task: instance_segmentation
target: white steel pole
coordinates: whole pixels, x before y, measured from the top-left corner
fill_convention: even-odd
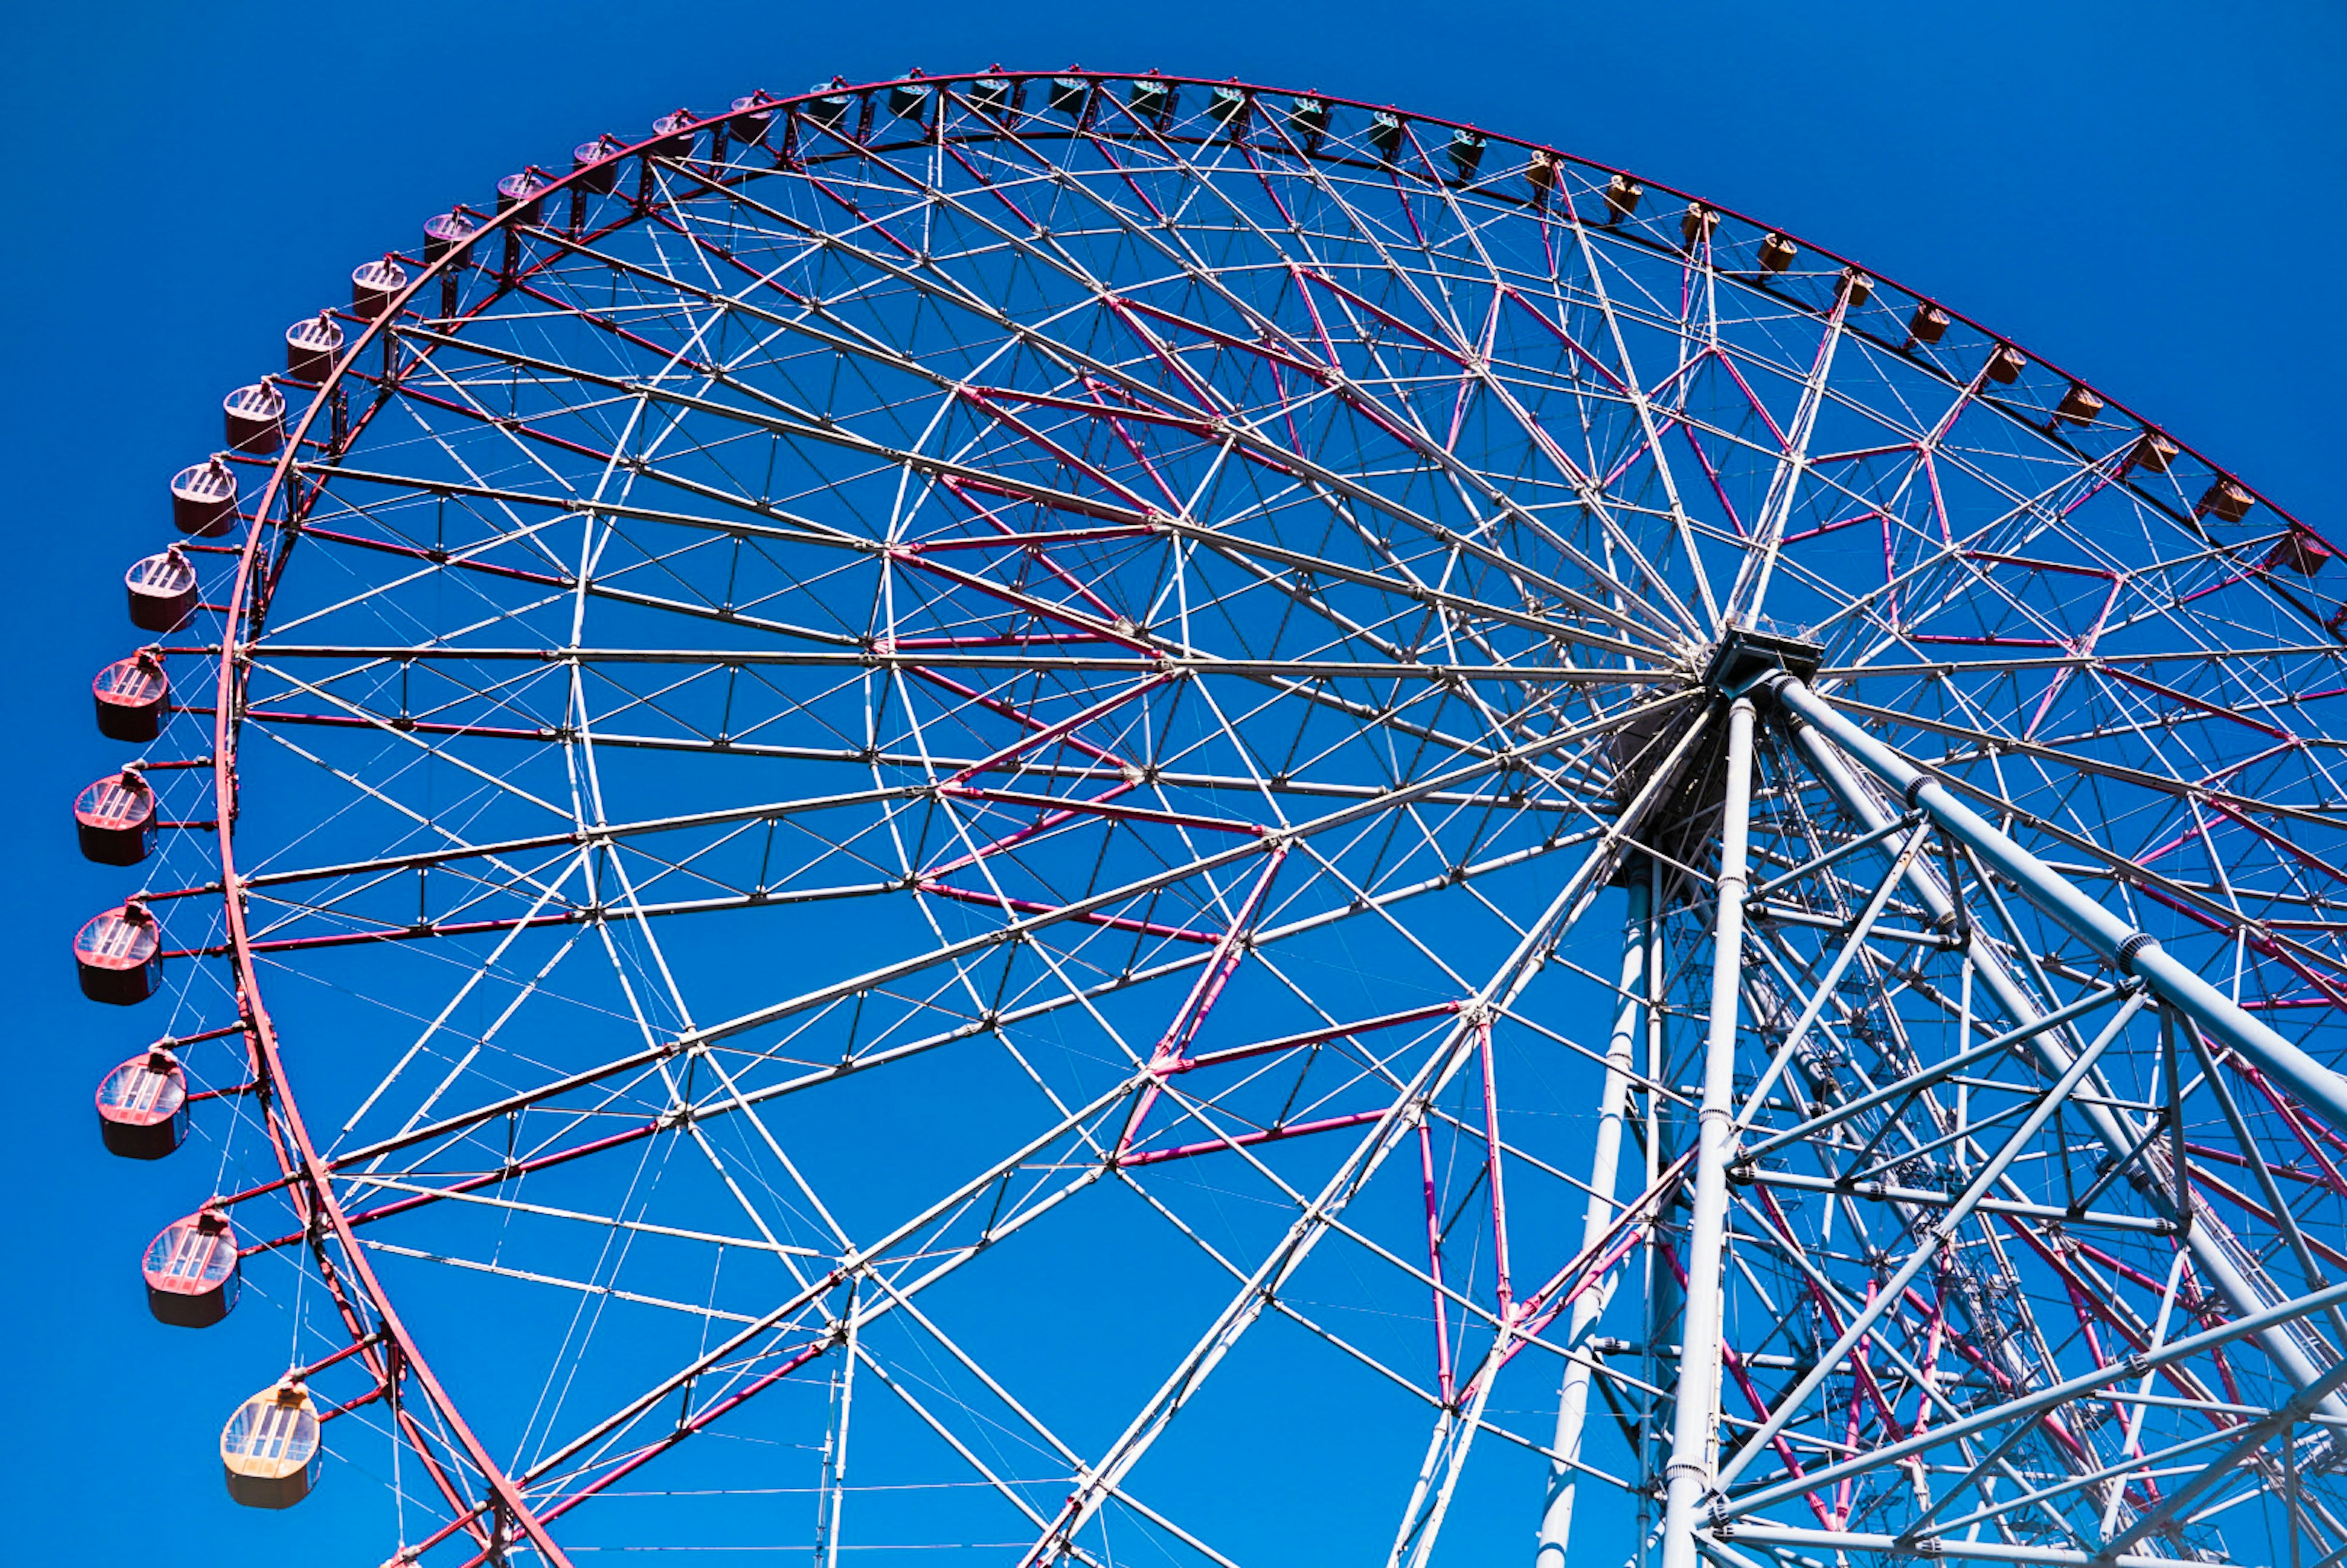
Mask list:
[[[1667,1122],[1670,1101],[1657,1089],[1665,1077],[1666,1046],[1662,1003],[1665,984],[1664,868],[1660,861],[1649,856],[1649,941],[1645,989],[1645,1091],[1642,1098],[1644,1168],[1640,1192],[1653,1192],[1660,1172],[1664,1150],[1670,1143]],[[1658,1443],[1660,1399],[1653,1391],[1664,1387],[1662,1325],[1676,1316],[1676,1280],[1661,1257],[1653,1226],[1640,1248],[1643,1292],[1642,1372],[1645,1389],[1639,1396],[1634,1475],[1642,1479],[1650,1472]],[[1655,1514],[1659,1500],[1655,1488],[1641,1484],[1636,1494],[1636,1550],[1630,1568],[1650,1568],[1657,1532]]]
[[[1739,1015],[1755,709],[1749,697],[1737,697],[1729,710],[1720,863],[1717,884],[1710,1006],[1698,1119],[1693,1210],[1671,1456],[1666,1466],[1662,1568],[1698,1568],[1697,1532],[1716,1460],[1723,1327],[1728,1165],[1735,1141],[1734,1071]]]
[[[1599,1247],[1619,1211],[1614,1196],[1635,1049],[1641,1040],[1640,1015],[1648,955],[1652,880],[1644,866],[1636,867],[1625,889],[1625,913],[1619,1000],[1605,1060],[1581,1248],[1585,1255]],[[1565,1568],[1577,1484],[1577,1471],[1593,1372],[1589,1342],[1614,1293],[1611,1275],[1573,1300],[1565,1342],[1568,1353],[1553,1447],[1554,1453],[1536,1548],[1536,1568]]]

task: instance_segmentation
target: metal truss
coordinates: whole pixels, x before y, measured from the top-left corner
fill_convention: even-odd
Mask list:
[[[994,74],[846,86],[670,118],[370,271],[323,375],[292,378],[282,449],[240,451],[241,537],[190,548],[210,604],[165,648],[173,713],[146,761],[171,828],[138,900],[162,923],[166,1005],[247,1278],[284,1321],[338,1464],[387,1478],[384,1558],[470,1565],[639,1549],[866,1562],[948,1549],[1010,1563],[1584,1561],[1739,1567],[1937,1557],[2085,1565],[2347,1560],[2347,1091],[2334,1009],[2347,1003],[2341,574],[2324,538],[2122,406],[1942,306],[1774,230],[1548,149],[1335,98],[1178,77]]]

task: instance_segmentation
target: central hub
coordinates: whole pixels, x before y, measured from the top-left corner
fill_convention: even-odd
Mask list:
[[[1635,840],[1674,862],[1700,865],[1717,829],[1724,792],[1725,724],[1715,718],[1702,740],[1674,763],[1673,754],[1688,728],[1726,700],[1747,694],[1757,682],[1777,670],[1808,682],[1819,669],[1822,649],[1819,643],[1774,632],[1730,625],[1702,660],[1697,676],[1691,662],[1683,701],[1624,725],[1614,735],[1613,792],[1617,807],[1626,809],[1665,766],[1672,768]],[[1637,857],[1624,859],[1624,876]]]
[[[1821,644],[1775,632],[1729,626],[1716,643],[1704,670],[1702,683],[1724,696],[1742,695],[1752,683],[1772,671],[1781,670],[1805,682],[1813,678],[1821,661]]]

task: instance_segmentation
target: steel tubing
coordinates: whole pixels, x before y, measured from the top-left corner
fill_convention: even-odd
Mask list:
[[[1651,932],[1652,879],[1637,876],[1627,885],[1619,1001],[1608,1044],[1581,1245],[1583,1255],[1594,1255],[1617,1221],[1615,1189],[1642,1009]],[[1565,1341],[1569,1357],[1563,1374],[1547,1494],[1537,1538],[1536,1568],[1565,1568],[1578,1478],[1578,1463],[1593,1373],[1591,1339],[1613,1293],[1610,1283],[1601,1282],[1575,1296]]]
[[[2030,902],[2093,948],[2119,971],[2142,977],[2161,999],[2282,1083],[2337,1131],[2347,1132],[2347,1081],[2224,996],[2186,965],[1959,800],[1945,786],[1832,707],[1798,678],[1782,673],[1767,684],[1788,712],[1818,728],[2018,887]]]
[[[1696,1568],[1698,1514],[1711,1488],[1715,1461],[1722,1358],[1726,1237],[1729,1204],[1727,1174],[1737,1140],[1734,1086],[1743,958],[1744,906],[1747,888],[1755,707],[1749,697],[1739,697],[1729,707],[1720,869],[1717,879],[1710,1003],[1698,1122],[1680,1369],[1671,1451],[1666,1469],[1663,1568]]]
[[[241,704],[249,679],[241,666],[252,651],[247,637],[257,638],[277,570],[284,566],[282,553],[272,566],[268,543],[270,525],[263,523],[273,505],[282,507],[285,522],[295,521],[307,504],[292,487],[295,459],[303,446],[303,433],[322,421],[320,410],[326,406],[328,396],[341,397],[343,382],[359,380],[365,373],[349,368],[360,364],[362,349],[369,343],[379,341],[384,349],[384,384],[387,387],[393,379],[394,361],[393,324],[409,301],[423,302],[433,282],[440,282],[443,298],[453,302],[456,297],[454,282],[459,270],[473,265],[472,255],[487,253],[492,234],[502,238],[507,259],[499,274],[504,288],[514,288],[518,233],[534,219],[539,207],[535,200],[504,214],[461,240],[453,253],[425,268],[388,305],[382,317],[367,326],[343,362],[333,371],[295,428],[272,476],[269,492],[253,514],[253,525],[247,539],[240,566],[235,600],[228,609],[229,632],[213,653],[219,658],[220,699],[216,710],[201,710],[214,714],[214,732],[220,759],[214,766],[213,784],[220,804],[217,818],[222,831],[221,876],[216,887],[225,890],[228,904],[229,944],[236,962],[236,979],[241,999],[250,1009],[254,1043],[253,1071],[257,1080],[271,1086],[281,1107],[279,1115],[287,1127],[290,1143],[282,1143],[277,1153],[288,1184],[299,1181],[312,1196],[304,1201],[317,1204],[331,1230],[349,1256],[350,1268],[365,1295],[380,1306],[384,1323],[382,1332],[399,1347],[414,1378],[453,1428],[455,1440],[465,1454],[477,1463],[494,1498],[494,1506],[511,1516],[498,1522],[499,1534],[516,1527],[552,1562],[563,1562],[561,1553],[543,1529],[544,1522],[566,1512],[593,1491],[617,1479],[619,1471],[606,1476],[603,1480],[547,1510],[541,1517],[534,1517],[514,1481],[497,1468],[487,1450],[473,1437],[417,1356],[405,1328],[400,1324],[349,1232],[353,1216],[344,1212],[331,1176],[337,1163],[322,1156],[305,1132],[278,1058],[278,1036],[260,997],[260,969],[253,958],[268,945],[256,939],[240,912],[242,888],[227,844],[235,819],[232,810],[238,784],[234,746],[243,720],[247,715]],[[1729,793],[1732,807],[1729,833],[1734,841],[1732,856],[1725,856],[1719,885],[1719,912],[1715,931],[1717,945],[1727,948],[1726,956],[1715,952],[1711,1028],[1707,1047],[1706,1087],[1697,1136],[1706,1168],[1697,1182],[1710,1207],[1699,1201],[1695,1235],[1699,1267],[1697,1282],[1687,1301],[1686,1341],[1689,1348],[1688,1361],[1703,1368],[1699,1409],[1691,1414],[1689,1405],[1698,1403],[1692,1391],[1697,1384],[1686,1384],[1690,1392],[1680,1407],[1678,1430],[1671,1467],[1670,1517],[1676,1527],[1665,1561],[1677,1568],[1691,1568],[1694,1550],[1704,1542],[1701,1532],[1691,1525],[1691,1510],[1700,1502],[1700,1496],[1683,1494],[1680,1486],[1682,1471],[1681,1460],[1690,1448],[1686,1440],[1692,1423],[1703,1426],[1701,1440],[1693,1449],[1697,1474],[1708,1478],[1714,1467],[1713,1446],[1717,1440],[1720,1380],[1720,1286],[1727,1231],[1727,1207],[1722,1176],[1734,1153],[1736,1129],[1727,1075],[1733,1061],[1737,1025],[1736,990],[1740,973],[1743,916],[1746,892],[1744,836],[1750,794],[1751,738],[1754,717],[1749,702],[1738,702],[1737,705],[1737,739]],[[1622,1114],[1619,1097],[1611,1092],[1621,1075],[1610,1052],[1607,1066],[1608,1097],[1602,1102],[1612,1109],[1610,1120],[1602,1116],[1599,1133],[1601,1143],[1610,1135],[1615,1145],[1610,1153],[1601,1150],[1597,1157],[1606,1166],[1609,1181],[1599,1184],[1601,1194],[1611,1194],[1613,1167],[1618,1161]],[[2159,953],[2141,933],[2129,931],[2123,924],[2118,927],[2125,936],[2118,957],[2121,967],[2143,975],[2156,986],[2158,982],[2143,968],[2146,961],[2157,967],[2161,960],[2183,972],[2184,977],[2198,986],[2198,979]],[[645,178],[641,200],[648,201],[653,189],[651,174],[653,156],[660,144],[674,134],[672,128],[651,140],[615,149],[614,158],[636,155],[644,165]],[[547,200],[567,189],[572,190],[571,220],[575,236],[584,203],[578,194],[581,177],[577,173],[550,181],[541,193]],[[416,360],[427,358],[438,344],[458,351],[470,346],[459,339],[417,329],[409,334],[421,348]],[[1211,538],[1186,519],[1159,519],[1153,525],[1194,542]],[[689,1428],[697,1430],[748,1396],[740,1392],[694,1418]],[[723,113],[690,122],[683,134],[713,127],[722,149],[728,117]],[[1659,441],[1644,401],[1631,387],[1615,383],[1631,397],[1645,427],[1649,446]],[[986,591],[985,586],[966,574],[948,572],[934,561],[921,569],[961,583],[974,591]],[[872,95],[889,85],[883,83],[856,88],[829,87],[819,89],[819,94],[839,102],[847,93]],[[1078,78],[1092,85],[1085,88],[1084,103],[1089,104],[1095,87],[1104,92],[1119,77],[1078,72]],[[968,84],[930,78],[917,84],[920,93],[936,93],[938,103],[946,103],[948,87]],[[676,1433],[627,1463],[624,1470],[630,1471],[684,1435],[688,1426],[680,1426]],[[810,444],[835,437],[827,436],[832,423],[827,415],[820,428],[799,428],[797,437]],[[766,100],[760,94],[759,102],[768,119],[801,100]],[[503,732],[420,726],[428,733],[487,736]],[[334,404],[335,447],[338,453],[344,436],[341,405]],[[942,146],[946,136],[946,119],[941,108],[933,122],[936,139]],[[1239,443],[1244,450],[1257,439],[1241,429],[1223,438]],[[1445,596],[1430,600],[1443,610],[1474,608],[1469,600],[1455,604]],[[1833,314],[1837,332],[1848,301],[1847,293],[1838,294]],[[1201,87],[1208,85],[1201,78],[1153,78],[1153,83],[1162,81],[1163,91],[1176,82],[1188,81]],[[1783,532],[1783,518],[1776,514],[1771,519],[1771,550]],[[1260,666],[1217,665],[1217,671],[1235,673],[1267,669]],[[462,1516],[466,1522],[492,1508],[493,1502],[487,1499]],[[1561,170],[1565,160],[1531,149],[1535,158],[1547,157],[1550,170]],[[1465,675],[1470,680],[1493,680],[1513,678],[1504,671]],[[1655,1158],[1651,1116],[1646,1157],[1650,1173]],[[869,153],[843,139],[847,153],[826,156],[869,157]],[[2239,1049],[2239,1042],[2228,1031],[2210,1025],[2210,1032]],[[1329,102],[1346,102],[1316,95],[1313,99],[1324,119]],[[1580,1361],[1582,1398],[1585,1403],[1588,1378],[1588,1363]],[[1610,478],[1602,485],[1587,488],[1591,507],[1597,506],[1597,492],[1612,483]],[[1582,1329],[1583,1300],[1575,1302],[1574,1323],[1576,1331]],[[408,387],[405,395],[420,402],[432,402],[419,388]],[[603,737],[603,744],[651,743],[622,738]],[[690,172],[713,180],[721,179],[715,172],[695,166]],[[1362,487],[1340,486],[1347,493],[1367,498],[1369,493]],[[1260,461],[1266,452],[1277,453],[1277,448],[1263,443],[1255,454]],[[2277,1076],[2294,1089],[2301,1087],[2287,1072],[2277,1071]],[[1489,1139],[1494,1160],[1493,1173],[1496,1179],[1498,1143],[1495,1136]],[[1577,169],[1604,172],[1603,167],[1572,160]],[[711,415],[725,415],[729,412],[719,405],[705,405]],[[1650,1010],[1648,1020],[1649,1031],[1659,1033],[1659,1021]],[[447,564],[477,569],[482,563],[458,560]],[[1870,1541],[1874,1538],[1842,1534],[1839,1538],[1847,1542]],[[922,460],[904,454],[907,466],[917,469]],[[560,243],[559,236],[543,235],[543,242],[550,246]],[[673,610],[680,607],[668,601],[645,601]],[[1489,558],[1491,565],[1508,565],[1495,552]],[[1940,312],[1937,316],[1943,328],[1952,313]],[[1642,1534],[1647,1516],[1642,1499],[1640,1518]],[[1422,126],[1446,126],[1451,123],[1421,119]],[[1430,1531],[1419,1554],[1431,1549],[1432,1535]],[[643,396],[643,387],[631,384],[630,395]],[[1566,214],[1577,230],[1581,220],[1567,209]],[[539,433],[524,429],[534,439],[553,439]],[[871,659],[876,656],[843,653],[837,657]],[[1389,432],[1405,440],[1413,439],[1407,431]],[[1649,1077],[1660,1078],[1655,1063],[1649,1062]],[[2266,1030],[2275,1042],[2290,1050],[2286,1041]],[[579,374],[575,367],[564,366],[565,372],[577,380]],[[837,1543],[835,1532],[828,1540],[835,1556]],[[1665,487],[1671,483],[1667,468],[1661,472]],[[1368,113],[1372,106],[1352,105],[1358,112]],[[2221,1003],[2214,991],[2201,984],[2201,989]],[[748,1102],[736,1091],[734,1100],[745,1107]],[[1602,1202],[1593,1198],[1591,1212],[1594,1215]],[[868,104],[864,123],[867,128],[872,121]],[[2071,1561],[2068,1553],[2045,1561]],[[312,538],[325,538],[333,537],[313,530]],[[1323,277],[1317,281],[1325,287],[1337,288]],[[1655,1101],[1650,1089],[1647,1101],[1651,1112]],[[453,314],[453,304],[443,307],[442,314]],[[1602,1308],[1603,1295],[1590,1292]],[[1645,678],[1635,673],[1622,678],[1629,681]],[[346,538],[343,543],[362,544],[356,538]],[[2247,1050],[2243,1053],[2263,1062],[2265,1059]],[[515,731],[509,734],[530,739],[524,732]],[[715,162],[723,162],[722,151],[712,156]],[[1348,668],[1346,672],[1358,675],[1361,668]],[[529,1092],[542,1097],[550,1091],[541,1090]],[[2178,449],[2176,445],[2167,446],[2172,456]],[[1615,329],[1617,348],[1621,340],[1618,323]],[[1706,584],[1703,592],[1707,602],[1711,595]],[[1624,1003],[1624,1017],[1632,1010],[1632,1004]],[[1598,374],[1614,379],[1601,365]],[[417,1442],[418,1452],[426,1451],[420,1439]],[[2045,1043],[2053,1050],[2060,1050],[2050,1040]],[[1621,1030],[1617,1029],[1615,1045],[1620,1046]],[[1817,254],[1832,259],[1830,253],[1819,250]],[[1221,421],[1215,421],[1215,431],[1221,436]],[[1772,513],[1780,515],[1783,507],[1772,507]],[[1507,145],[1505,138],[1493,138],[1498,145]],[[582,319],[600,324],[591,314]],[[1888,287],[1877,279],[1870,286]],[[990,480],[1000,484],[1000,476],[989,476]],[[1647,996],[1655,994],[1651,979]],[[1732,865],[1735,874],[1732,880],[1727,870]],[[1283,668],[1282,676],[1297,672]],[[2115,415],[2120,405],[2114,403],[2110,406]],[[1626,366],[1627,350],[1620,351]],[[329,722],[317,716],[310,716],[315,722]],[[1635,821],[1635,813],[1626,814],[1626,819]],[[1680,519],[1682,529],[1687,525],[1683,515]],[[900,564],[911,566],[918,563],[907,560]],[[765,1385],[764,1379],[749,1391]],[[1594,858],[1603,859],[1604,848]],[[1650,900],[1648,911],[1650,918],[1654,908]],[[286,651],[277,650],[277,656],[284,656]],[[322,1244],[320,1261],[325,1263]],[[2255,1028],[2255,1020],[2243,1020]],[[1673,510],[1678,510],[1674,493]],[[531,574],[514,574],[528,579]],[[1786,243],[1772,235],[1773,242]],[[727,256],[737,267],[743,264]],[[456,1528],[452,1524],[442,1535]],[[536,293],[523,285],[524,292]],[[1462,475],[1471,471],[1460,466]],[[1129,308],[1118,301],[1119,309]],[[554,739],[551,733],[538,738]],[[1591,1309],[1592,1322],[1597,1309]],[[1017,429],[1015,422],[1004,421]],[[1572,1374],[1568,1369],[1568,1390]],[[1812,387],[1813,395],[1821,388]],[[1711,221],[1718,221],[1714,211]],[[1660,1282],[1667,1290],[1667,1280]]]
[[[2051,1568],[2176,1568],[2176,1558],[2146,1553],[2091,1554],[2086,1552],[2000,1541],[1963,1541],[1933,1537],[1929,1547],[1929,1555],[2013,1564],[2047,1565]],[[1763,1544],[1801,1547],[1836,1554],[1872,1553],[1892,1556],[1924,1556],[1920,1541],[1875,1532],[1832,1531],[1738,1522],[1729,1539]]]
[[[2019,1395],[2001,1404],[1963,1414],[1873,1450],[1829,1463],[1802,1475],[1772,1482],[1754,1491],[1721,1501],[1718,1512],[1744,1530],[1743,1517],[1869,1471],[1878,1471],[1912,1456],[2049,1410],[2162,1367],[2189,1359],[2308,1314],[2347,1302],[2347,1281],[2257,1313],[2167,1343],[2126,1360],[2110,1361],[2094,1370]]]
[[[2018,854],[2027,854],[1991,825],[1950,798],[1943,788],[1828,704],[1797,679],[1786,675],[1773,684],[1787,711],[1803,721],[1793,737],[1819,778],[1860,823],[1871,831],[1891,823],[1891,814],[1852,773],[1846,756],[1854,756],[1929,814],[1960,839],[1965,836],[1942,820],[1925,794],[1935,794],[1983,833],[1997,837]],[[2221,1226],[2212,1217],[2195,1213],[2188,1194],[2175,1214],[2194,1264],[2237,1315],[2250,1318],[2267,1314],[2282,1293],[2245,1274],[2225,1244]],[[1983,983],[2016,1030],[2040,1025],[2047,1019],[1996,949],[1969,927],[1965,948]],[[2257,1342],[2293,1385],[2303,1389],[2321,1373],[2286,1324],[2275,1324],[2256,1336]],[[1930,866],[1918,860],[1908,868],[1908,882],[1936,919],[1949,921],[1954,915],[1953,889],[1944,887]],[[2135,1141],[2108,1106],[2083,1100],[2076,1107],[2114,1156],[2123,1156]],[[2048,1075],[2058,1077],[2066,1072],[2074,1058],[2052,1029],[2034,1029],[2026,1042]],[[2332,1395],[2322,1403],[2326,1415],[2347,1418],[2347,1403]],[[2038,863],[2045,876],[2059,881],[2058,875]]]

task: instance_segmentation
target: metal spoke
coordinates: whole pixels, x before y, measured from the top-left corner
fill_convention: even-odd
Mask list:
[[[165,1046],[109,1082],[168,1081],[220,1158],[205,1214],[226,1216],[248,1311],[280,1311],[338,1460],[392,1446],[399,1560],[475,1568],[599,1550],[984,1552],[1025,1564],[1279,1562],[1307,1529],[1322,1554],[1428,1568],[1522,1550],[1680,1568],[1964,1558],[2098,1567],[2347,1552],[2347,1092],[2334,1014],[2347,1004],[2347,611],[2336,548],[2196,453],[1993,333],[1811,244],[1546,148],[1316,94],[1078,71],[841,84],[681,119],[437,223],[426,251],[363,272],[325,363],[296,354],[285,417],[222,457],[241,493],[190,550],[195,601],[149,652],[171,682],[140,765],[87,797],[152,803],[152,828],[82,816],[92,855],[143,861],[80,950],[92,995],[170,994]]]

